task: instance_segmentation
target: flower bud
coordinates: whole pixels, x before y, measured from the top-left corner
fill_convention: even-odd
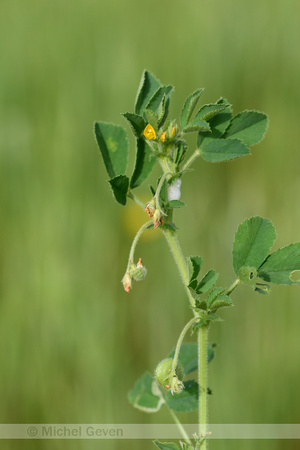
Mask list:
[[[132,279],[129,272],[126,272],[122,280],[122,283],[125,291],[129,293],[132,286]]]
[[[155,199],[152,199],[151,201],[147,203],[145,208],[145,212],[148,214],[149,218],[152,218],[154,214],[155,210]]]
[[[153,217],[154,229],[156,229],[160,224],[163,225],[163,218],[161,213],[159,209],[157,208],[154,213]]]
[[[163,142],[166,141],[166,136],[167,132],[165,131],[166,132],[162,132],[159,138],[159,141]]]

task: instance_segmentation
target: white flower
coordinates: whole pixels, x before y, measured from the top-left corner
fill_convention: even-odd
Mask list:
[[[181,189],[181,184],[182,180],[178,178],[170,185],[169,185],[167,189],[168,193],[168,201],[176,200],[180,200],[181,194],[180,187]]]

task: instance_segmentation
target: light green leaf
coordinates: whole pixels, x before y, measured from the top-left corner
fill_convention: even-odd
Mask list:
[[[125,173],[128,155],[128,144],[126,132],[123,127],[109,123],[99,121],[94,123],[94,130],[96,139],[101,152],[104,163],[109,176],[112,178]]]
[[[181,127],[184,128],[188,124],[200,97],[204,89],[203,88],[197,90],[188,97],[185,102],[183,109],[182,109],[180,121],[181,121]]]
[[[184,202],[177,200],[172,200],[170,201],[166,204],[167,209],[168,208],[180,208],[184,206],[185,206]]]
[[[210,142],[216,139],[220,139],[228,127],[232,118],[232,111],[230,106],[226,99],[222,98],[218,100],[217,104],[222,105],[227,107],[211,119],[210,118],[209,122],[211,129],[211,133],[203,132],[199,132],[197,140],[197,147],[202,149]]]
[[[212,304],[210,308],[211,310],[216,311],[220,308],[225,307],[232,306],[232,302],[230,298],[226,295],[224,294],[222,294],[218,296],[217,297]]]
[[[201,152],[201,155],[204,160],[211,162],[219,162],[231,160],[242,156],[247,155],[251,152],[249,150],[239,139],[227,139],[229,140],[221,139],[215,139],[206,145],[205,145]]]
[[[161,85],[154,75],[147,71],[144,71],[140,84],[135,104],[135,114],[142,115],[147,105],[154,94]]]
[[[147,124],[142,116],[136,115],[138,114],[128,113],[124,113],[123,115],[128,121],[134,134],[137,138],[141,137],[145,128]]]
[[[260,266],[266,257],[276,238],[276,232],[274,227],[270,220],[257,216],[246,220],[241,224],[240,224],[236,233],[233,248],[233,264],[235,272],[238,276],[241,267],[245,266],[257,268]]]
[[[130,188],[133,189],[137,187],[143,183],[151,172],[155,164],[157,158],[156,155],[150,148],[144,140],[141,138],[136,141],[137,148],[136,155],[135,167],[130,181]]]
[[[145,412],[152,413],[157,412],[165,402],[162,392],[159,387],[157,383],[149,372],[145,372],[139,380],[135,384],[132,390],[128,393],[128,397],[131,404],[136,408],[141,410]]]
[[[169,408],[175,411],[180,412],[189,412],[198,410],[198,384],[193,380],[189,380],[184,383],[184,387],[183,391],[179,394],[173,394],[169,391],[165,394],[165,400]]]
[[[263,113],[256,111],[243,111],[234,117],[231,122],[224,136],[225,138],[234,139],[239,139],[247,146],[251,146],[259,143],[263,138],[266,132],[268,124],[268,117]]]
[[[164,450],[180,450],[178,446],[176,444],[172,443],[164,443],[157,441],[153,441],[154,443],[159,449]]]
[[[219,275],[215,271],[211,269],[206,274],[202,279],[198,285],[196,289],[196,292],[199,294],[205,293],[206,292],[214,286],[217,280]]]
[[[267,282],[290,285],[295,284],[300,284],[299,275],[298,280],[292,278],[294,271],[300,271],[300,242],[297,243],[291,244],[280,249],[269,255],[263,263],[258,270],[258,276]]]
[[[126,205],[127,195],[129,184],[129,179],[127,176],[123,175],[119,175],[109,180],[114,196],[118,203],[119,203],[124,206]]]

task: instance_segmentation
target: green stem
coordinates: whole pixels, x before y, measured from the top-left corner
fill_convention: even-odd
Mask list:
[[[198,315],[194,317],[193,317],[185,326],[181,332],[177,342],[173,359],[173,362],[171,370],[170,379],[175,373],[175,372],[178,361],[179,354],[183,339],[184,339],[185,335],[188,330],[195,322],[199,320],[199,316]]]
[[[184,440],[190,445],[192,445],[192,443],[187,434],[183,426],[175,413],[172,409],[168,408],[169,411],[180,432]]]
[[[201,155],[201,151],[200,149],[196,149],[189,159],[186,161],[181,170],[182,172],[188,169],[197,158]]]
[[[170,249],[180,273],[185,289],[191,305],[194,309],[195,305],[195,301],[188,287],[189,281],[189,275],[186,260],[183,254],[179,243],[177,238],[176,231],[171,228],[164,228],[163,231],[165,237],[169,245]]]
[[[235,280],[232,284],[227,290],[225,293],[226,295],[230,295],[233,291],[241,282],[241,281],[239,278]]]
[[[207,441],[206,437],[207,433],[208,406],[208,396],[207,392],[208,384],[208,349],[208,326],[204,326],[199,328],[198,335],[198,374],[199,396],[199,404],[198,408],[199,420],[199,427],[200,449],[205,450],[207,449]]]
[[[143,209],[145,209],[145,203],[141,200],[131,191],[129,191],[127,195],[128,197],[134,201]]]
[[[138,242],[142,234],[149,226],[153,225],[153,221],[149,221],[144,224],[141,227],[138,231],[132,243],[129,255],[127,270],[128,270],[130,264],[134,262],[134,253]]]

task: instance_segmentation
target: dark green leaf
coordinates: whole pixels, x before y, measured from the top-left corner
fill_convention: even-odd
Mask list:
[[[180,450],[178,446],[176,444],[172,443],[164,443],[157,441],[153,441],[154,443],[159,449],[164,450]]]
[[[123,175],[119,175],[109,180],[109,182],[113,191],[114,196],[118,203],[119,203],[124,206],[126,205],[127,195],[129,184],[129,179],[127,176]]]
[[[243,111],[234,117],[224,136],[226,138],[235,139],[239,139],[247,146],[251,146],[259,143],[263,138],[266,132],[268,124],[268,117],[263,113],[256,111]]]
[[[184,202],[182,202],[178,200],[173,200],[169,201],[166,205],[167,208],[180,208],[184,206],[185,206]]]
[[[136,408],[149,413],[157,412],[165,402],[163,395],[157,383],[149,372],[145,372],[139,380],[135,384],[132,390],[129,391],[128,397],[131,404]]]
[[[128,144],[126,132],[123,127],[109,123],[103,122],[95,122],[94,127],[95,136],[102,155],[103,160],[107,171],[110,178],[113,178],[124,173],[126,169],[128,154]]]
[[[210,133],[204,132],[199,132],[197,140],[197,148],[203,148],[210,142],[215,139],[220,139],[228,127],[232,118],[232,112],[231,108],[226,99],[220,98],[217,103],[221,105],[226,106],[226,108],[211,119],[209,121],[211,131]]]
[[[155,164],[156,160],[156,156],[154,152],[150,148],[144,140],[145,139],[139,138],[141,139],[137,139],[137,148],[135,166],[130,182],[130,188],[133,189],[137,187],[142,184],[151,172]]]
[[[187,260],[188,264],[190,281],[196,279],[200,271],[202,266],[203,260],[200,256],[191,256],[187,258]],[[197,285],[196,283],[195,288]]]
[[[138,91],[137,98],[135,104],[135,114],[142,115],[147,105],[154,94],[161,85],[154,75],[147,71],[144,71],[140,84]]]
[[[165,395],[165,399],[168,406],[171,409],[178,412],[189,412],[198,410],[198,385],[193,379],[188,381],[184,382],[184,390],[179,394],[175,394],[173,396],[169,390]]]
[[[221,139],[215,139],[206,145],[205,145],[201,152],[201,155],[204,160],[211,162],[219,162],[231,160],[242,156],[247,155],[251,152],[249,150],[239,139],[227,139],[229,140]]]
[[[241,224],[240,224],[236,233],[233,248],[233,264],[235,272],[238,276],[241,267],[245,266],[257,268],[260,266],[266,257],[276,238],[276,232],[274,227],[270,220],[257,216],[246,220]]]
[[[187,144],[183,141],[177,141],[174,153],[174,155],[173,159],[175,164],[178,165],[181,163],[187,150]]]
[[[148,122],[154,129],[157,136],[158,133],[158,120],[156,114],[152,111],[148,109],[145,109],[144,111],[144,115],[146,119],[147,124]]]
[[[214,286],[217,280],[219,275],[215,271],[211,269],[206,274],[202,279],[198,285],[196,291],[199,294],[205,293],[206,292]]]
[[[258,276],[264,280],[264,281],[279,284],[284,284],[288,285],[295,284],[300,284],[299,275],[297,280],[292,280],[293,273],[291,272],[300,270],[300,242],[297,243],[291,244],[280,249],[269,255],[263,263],[258,270]]]
[[[184,105],[183,109],[182,109],[180,121],[181,121],[181,127],[184,128],[188,123],[189,122],[195,108],[202,93],[204,89],[198,89],[187,98]]]
[[[128,113],[124,113],[123,115],[128,121],[134,134],[137,138],[141,137],[145,128],[147,124],[142,116],[136,115],[138,114]]]

